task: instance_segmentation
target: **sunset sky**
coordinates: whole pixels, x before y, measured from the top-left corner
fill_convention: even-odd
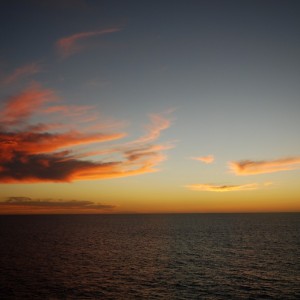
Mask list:
[[[100,213],[227,212],[300,211],[300,1],[281,1],[157,1],[21,0],[1,1],[0,97],[0,213]]]

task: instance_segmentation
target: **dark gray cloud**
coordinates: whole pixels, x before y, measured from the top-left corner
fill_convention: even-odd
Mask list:
[[[60,182],[73,180],[76,175],[83,173],[96,168],[97,170],[106,169],[119,163],[103,163],[73,159],[68,156],[68,152],[55,153],[51,154],[37,154],[33,155],[22,152],[11,152],[11,159],[2,161],[0,172],[0,181],[5,182],[10,182],[25,181],[29,182],[50,181]]]
[[[72,209],[85,209],[106,210],[110,210],[116,207],[113,205],[103,204],[91,201],[85,200],[65,200],[43,199],[33,199],[29,197],[17,197],[13,196],[15,197],[10,197],[0,203],[0,206],[8,206],[13,207],[11,206],[33,207],[38,208],[49,207],[61,209],[65,208]]]

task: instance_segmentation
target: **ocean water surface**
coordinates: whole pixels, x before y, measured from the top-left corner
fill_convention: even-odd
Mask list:
[[[300,213],[283,213],[281,214],[179,214],[145,215],[50,215],[0,216],[0,299],[7,299],[300,299]]]

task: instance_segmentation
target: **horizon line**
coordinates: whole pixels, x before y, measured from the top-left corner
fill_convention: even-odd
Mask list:
[[[4,213],[0,213],[0,216],[22,216],[45,215],[50,216],[59,215],[63,216],[64,215],[98,215],[181,215],[202,214],[299,214],[300,212],[300,211],[250,211],[248,212],[242,211],[238,212],[135,212],[107,213],[102,212],[100,213],[64,213],[66,212],[60,213]]]

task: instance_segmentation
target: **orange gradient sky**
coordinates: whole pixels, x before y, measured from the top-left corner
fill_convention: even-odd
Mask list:
[[[123,1],[81,1],[75,3],[43,1],[6,2],[3,6],[4,18],[0,21],[4,47],[0,50],[0,83],[1,87],[0,118],[0,214],[99,213],[260,212],[300,212],[300,141],[299,136],[300,114],[300,62],[298,56],[300,49],[300,25],[293,1],[267,3],[259,1],[191,1],[187,3],[161,2],[156,1],[143,5],[138,1],[131,1],[125,5]],[[15,26],[4,26],[9,22]]]

